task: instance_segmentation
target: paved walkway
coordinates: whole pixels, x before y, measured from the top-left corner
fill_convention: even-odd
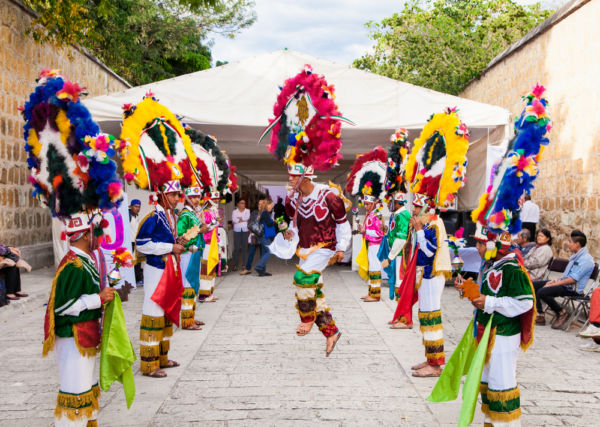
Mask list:
[[[363,303],[359,299],[367,289],[355,273],[340,267],[330,268],[325,275],[325,295],[344,334],[330,358],[324,358],[325,342],[316,327],[308,337],[297,337],[294,332],[298,322],[291,283],[293,263],[273,262],[273,277],[242,276],[232,273],[220,279],[216,292],[220,299],[217,303],[199,305],[196,317],[208,323],[202,331],[176,330],[169,355],[183,366],[168,371],[168,379],[152,379],[139,375],[139,364],[134,365],[137,393],[133,407],[127,411],[120,384],[101,396],[100,424],[106,426],[152,426],[215,425],[224,426],[353,425],[448,426],[457,424],[460,402],[432,404],[425,401],[436,379],[416,379],[410,376],[410,366],[424,359],[418,328],[408,331],[393,331],[386,327],[396,305],[388,300],[377,303]],[[0,309],[0,359],[3,369],[0,379],[0,426],[45,426],[51,424],[57,389],[57,372],[53,357],[41,358],[43,312],[52,274],[50,270],[41,270],[25,276],[24,291],[34,294],[32,299]],[[567,333],[538,327],[535,345],[520,359],[518,376],[522,393],[523,425],[596,425],[600,415],[600,378],[595,371],[600,355],[576,350],[583,342],[572,332]],[[448,354],[463,334],[471,312],[470,305],[459,298],[453,289],[447,288],[443,295],[444,318]],[[138,330],[143,290],[133,291],[124,307],[129,333],[137,350]],[[482,424],[482,415],[477,410],[475,424]]]

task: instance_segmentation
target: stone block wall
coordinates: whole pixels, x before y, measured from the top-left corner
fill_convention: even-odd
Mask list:
[[[600,30],[596,18],[600,16],[600,1],[580,1],[571,3],[580,7],[487,70],[479,79],[471,82],[460,96],[467,98],[501,106],[510,110],[516,117],[524,107],[520,97],[538,82],[546,87],[549,104],[548,111],[553,121],[553,127],[549,135],[551,142],[542,157],[540,172],[532,198],[541,208],[541,225],[549,228],[555,237],[555,254],[566,257],[566,241],[571,230],[577,228],[585,232],[588,237],[590,253],[600,262],[600,78],[600,57],[597,53]]]
[[[17,108],[24,103],[35,86],[39,71],[45,68],[54,69],[58,68],[72,80],[87,88],[89,96],[101,95],[127,88],[128,84],[91,55],[72,47],[60,50],[48,45],[37,45],[25,32],[33,18],[32,13],[17,0],[0,0],[0,243],[21,247],[50,242],[52,238],[50,216],[48,210],[31,197],[32,188],[27,179],[29,174],[26,163],[26,156],[22,131],[23,120]]]

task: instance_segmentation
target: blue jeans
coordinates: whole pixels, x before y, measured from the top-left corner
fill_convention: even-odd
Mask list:
[[[247,270],[251,270],[254,258],[257,248],[260,248],[261,254],[262,256],[263,252],[262,247],[259,246],[261,245],[249,245],[248,250],[248,256],[245,268]]]
[[[272,255],[268,247],[272,242],[274,238],[267,238],[263,236],[259,239],[261,250],[261,257],[258,263],[255,267],[255,270],[259,272],[266,272],[266,265],[269,259]]]

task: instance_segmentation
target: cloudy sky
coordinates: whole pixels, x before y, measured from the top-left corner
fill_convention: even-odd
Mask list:
[[[232,40],[218,36],[214,36],[213,59],[233,62],[255,55],[286,48],[344,64],[351,64],[353,60],[361,56],[374,44],[368,37],[368,32],[364,24],[369,21],[377,22],[400,11],[406,0],[376,0],[372,1],[358,0],[255,0],[257,20],[253,26],[243,31]],[[521,4],[535,3],[537,0],[516,0]],[[544,0],[547,2],[562,3],[567,0]]]

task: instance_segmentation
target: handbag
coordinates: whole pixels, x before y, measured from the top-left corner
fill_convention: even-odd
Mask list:
[[[260,221],[260,217],[259,215],[255,215],[248,223],[248,229],[259,238],[263,236],[264,232],[264,226],[262,222]]]

